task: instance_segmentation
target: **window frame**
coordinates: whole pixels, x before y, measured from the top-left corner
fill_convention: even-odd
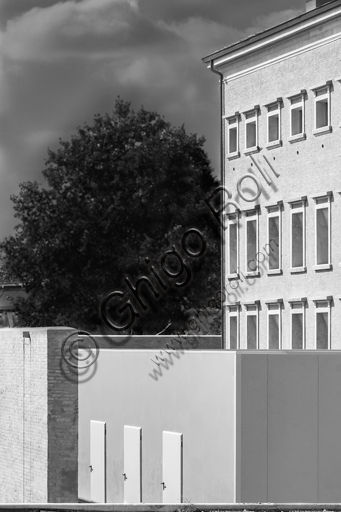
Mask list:
[[[259,266],[259,262],[256,258],[256,268],[253,270],[249,269],[248,264],[247,244],[248,245],[247,223],[256,220],[256,257],[259,252],[259,209],[251,209],[253,210],[248,210],[244,212],[245,218],[245,274],[247,276],[254,276],[258,277],[260,274]],[[254,261],[253,259],[249,261]]]
[[[330,80],[322,85],[316,86],[309,88],[313,91],[314,97],[314,127],[312,132],[316,136],[333,131],[332,130],[331,123],[331,91],[332,81]],[[327,125],[317,128],[317,103],[327,98]],[[326,88],[327,92],[321,95],[318,95],[319,91]]]
[[[302,89],[299,93],[288,96],[287,97],[290,102],[289,123],[289,134],[290,134],[288,139],[290,143],[301,141],[306,139],[305,122],[305,110],[306,90]],[[302,132],[295,134],[293,134],[293,118],[292,120],[293,111],[301,107],[302,111]]]
[[[235,304],[233,305],[228,305],[228,311],[229,309],[228,316],[227,336],[228,344],[228,349],[233,350],[239,350],[240,348],[240,308],[239,304]],[[230,318],[237,318],[237,348],[235,349],[231,349],[230,342],[231,333]]]
[[[267,112],[267,118],[266,122],[267,128],[267,137],[265,146],[268,149],[279,147],[282,145],[282,125],[281,127],[282,121],[281,117],[282,103],[282,98],[277,98],[277,100],[271,103],[265,105]],[[269,140],[270,130],[269,131],[270,118],[278,115],[278,139],[271,141]],[[274,106],[276,108],[273,110]]]
[[[281,350],[282,348],[282,308],[283,300],[281,299],[274,299],[272,300],[265,300],[265,302],[267,306],[267,349],[270,350]],[[269,324],[270,316],[276,316],[274,315],[278,315],[279,319],[279,341],[278,339],[279,344],[278,349],[270,349],[270,344],[269,346],[270,341],[269,337],[270,333]],[[271,306],[276,306],[276,308],[271,309]]]
[[[258,119],[260,111],[259,105],[257,105],[253,108],[243,112],[245,120],[245,128],[244,133],[245,137],[244,144],[244,154],[251,154],[259,151],[259,132]],[[255,145],[247,147],[247,126],[255,121]],[[252,114],[252,112],[254,116],[247,118]]]
[[[306,350],[306,310],[307,302],[306,298],[298,298],[296,299],[289,299],[290,307],[290,348],[293,350]],[[293,349],[292,324],[293,316],[302,314],[302,349]],[[301,306],[295,308],[293,306]]]
[[[239,216],[239,211],[235,210],[237,212],[228,214],[227,227],[228,227],[227,232],[227,273],[226,277],[230,279],[234,279],[239,277],[239,225],[240,221]],[[230,225],[236,225],[236,234],[237,240],[236,251],[236,255],[237,267],[236,272],[231,272],[230,261],[230,250],[231,246],[230,241]]]
[[[315,215],[314,213],[315,221],[314,229],[315,243],[315,263],[314,267],[315,271],[322,270],[328,270],[332,268],[331,238],[331,206],[332,192],[328,192],[325,194],[313,196],[315,203]],[[318,264],[317,259],[317,210],[327,208],[328,212],[328,262],[326,263]],[[324,201],[319,203],[319,200],[323,200],[326,199],[325,203]]]
[[[301,197],[303,198],[296,199],[289,201],[290,207],[290,267],[289,269],[290,273],[295,273],[304,272],[307,270],[306,263],[306,197]],[[293,267],[292,263],[293,263],[292,259],[293,253],[292,254],[293,246],[293,232],[292,227],[293,215],[297,213],[302,213],[303,215],[303,250],[303,266]]]
[[[312,299],[314,303],[315,307],[315,313],[314,340],[315,350],[331,350],[331,308],[332,298],[333,297],[329,296],[325,298],[314,298]],[[322,349],[317,347],[317,313],[328,313],[328,338],[327,342],[328,346],[327,349]],[[322,305],[323,303],[327,303],[326,307]]]
[[[240,116],[239,112],[236,112],[235,114],[231,116],[225,117],[227,129],[227,158],[230,159],[236,158],[240,157],[239,142],[239,124]],[[236,150],[234,151],[230,151],[230,132],[232,129],[236,129]]]
[[[259,350],[259,301],[252,301],[254,302],[244,303],[246,311],[245,318],[245,329],[246,337],[245,335],[246,343],[246,349],[249,350]],[[256,318],[256,349],[249,349],[247,345],[248,331],[248,317],[250,316],[255,316]],[[249,308],[251,307],[252,309]]]
[[[277,205],[266,205],[267,211],[267,243],[266,245],[271,247],[270,242],[270,231],[269,226],[271,218],[278,217],[279,219],[279,265],[278,269],[270,269],[270,257],[268,257],[267,264],[267,275],[280,274],[282,273],[282,203],[278,201]]]

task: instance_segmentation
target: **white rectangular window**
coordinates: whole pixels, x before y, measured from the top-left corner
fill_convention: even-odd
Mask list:
[[[259,269],[259,264],[257,260],[258,250],[258,214],[256,210],[250,212],[246,212],[245,229],[246,227],[246,249],[245,253],[246,257],[245,266],[247,273],[258,273]]]
[[[268,319],[268,332],[267,336],[268,348],[270,350],[277,349],[281,349],[281,303],[279,302],[273,303],[267,303],[268,309],[267,315]]]
[[[329,124],[329,88],[323,88],[316,91],[315,102],[315,127],[316,129],[330,125]]]
[[[306,91],[302,90],[299,94],[289,97],[290,105],[290,134],[289,141],[293,142],[297,140],[301,140],[305,138],[305,99]]]
[[[290,316],[290,334],[291,348],[293,349],[300,350],[305,348],[305,302],[303,301],[292,300],[290,303],[291,307]]]
[[[229,215],[228,222],[228,232],[227,236],[228,246],[227,250],[228,254],[228,277],[234,277],[238,274],[239,260],[239,231],[238,227],[239,221],[239,217],[238,213],[233,215]]]
[[[258,349],[259,344],[258,325],[258,304],[247,304],[246,307],[246,331],[247,345],[247,349],[254,350]]]
[[[271,207],[267,207],[268,211],[267,236],[267,249],[266,251],[268,255],[268,273],[274,273],[281,271],[281,254],[282,250],[281,245],[281,208],[278,206]]]
[[[231,350],[235,350],[239,349],[239,306],[229,306],[228,327],[228,346]]]
[[[305,270],[305,231],[305,201],[299,201],[291,203],[290,228],[290,261],[291,271],[301,271]]]
[[[331,300],[314,300],[315,304],[315,345],[316,349],[321,350],[330,349],[331,309]]]
[[[228,156],[239,156],[239,116],[234,116],[236,117],[227,118],[227,134],[228,152]]]
[[[282,100],[280,97],[277,101],[267,105],[265,105],[267,109],[267,146],[273,146],[280,145],[281,141],[281,108]]]
[[[257,109],[244,113],[245,117],[245,149],[257,148],[258,144],[258,109]]]
[[[316,135],[330,131],[331,131],[330,107],[330,103],[331,81],[325,84],[325,85],[317,87],[313,87],[312,89],[314,93],[314,128],[313,133]]]
[[[331,195],[327,195],[324,197],[315,197],[315,269],[317,270],[331,267],[331,243],[330,245],[331,237],[331,210],[330,205]]]

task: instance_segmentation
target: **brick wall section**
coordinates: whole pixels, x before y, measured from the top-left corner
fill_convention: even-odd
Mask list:
[[[0,330],[0,503],[23,503],[78,502],[78,378],[66,364],[62,363],[61,346],[64,339],[72,330],[65,328],[18,328]],[[29,332],[30,338],[23,338],[23,331]]]
[[[49,328],[47,332],[48,354],[48,473],[48,502],[78,502],[78,381],[77,374],[63,360],[61,356],[62,341],[74,330],[58,328]]]
[[[0,480],[0,502],[14,503],[19,502],[47,502],[47,461],[46,457],[47,443],[47,361],[46,329],[30,329],[31,341],[27,339],[25,346],[23,340],[23,329],[0,329],[0,336]]]

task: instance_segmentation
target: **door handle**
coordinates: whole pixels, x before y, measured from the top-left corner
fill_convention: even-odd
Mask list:
[[[162,487],[163,485],[163,491],[166,487],[166,486],[164,482],[161,482]]]
[[[126,473],[123,473],[122,476],[124,477],[124,481],[128,479],[127,478]]]
[[[93,472],[93,468],[91,464],[90,466],[89,464],[90,472]]]

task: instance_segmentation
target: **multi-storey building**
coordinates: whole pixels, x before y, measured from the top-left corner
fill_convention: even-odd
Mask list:
[[[227,349],[341,349],[341,309],[341,64],[341,0],[307,0],[305,13],[279,25],[215,52],[204,59],[210,68],[221,76],[222,100],[222,121],[224,208],[223,284],[225,288],[224,336]]]

